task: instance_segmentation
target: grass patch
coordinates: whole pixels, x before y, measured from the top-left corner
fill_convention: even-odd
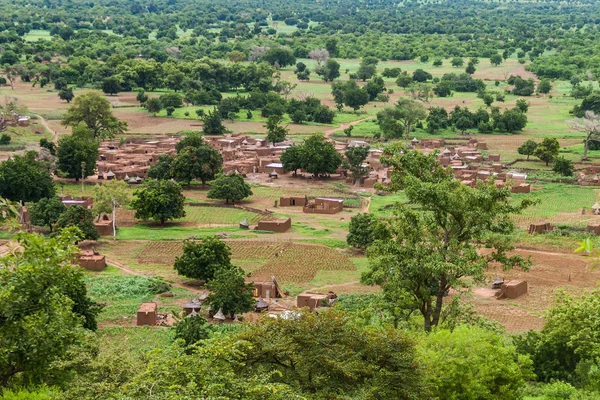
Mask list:
[[[203,237],[214,235],[217,233],[229,233],[231,237],[237,238],[252,237],[246,233],[249,231],[243,231],[238,227],[193,228],[184,227],[171,223],[162,227],[139,224],[133,227],[129,227],[119,228],[117,232],[117,240],[179,240],[186,239],[192,236]]]
[[[94,301],[107,304],[106,305],[99,316],[99,322],[110,321],[119,321],[134,318],[140,303],[151,301],[155,295],[150,286],[151,280],[143,277],[131,275],[127,276],[107,275],[101,275],[86,277],[86,283],[90,297]]]

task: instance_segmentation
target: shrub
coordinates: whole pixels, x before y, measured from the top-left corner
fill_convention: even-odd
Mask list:
[[[7,134],[2,134],[0,137],[0,145],[8,145],[11,141],[11,136]]]
[[[552,168],[554,172],[558,173],[564,176],[572,176],[574,171],[574,167],[572,162],[564,157],[557,157],[554,162],[553,168]]]

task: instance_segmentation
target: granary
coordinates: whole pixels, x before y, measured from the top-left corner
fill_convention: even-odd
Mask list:
[[[265,220],[259,221],[257,225],[256,230],[260,230],[276,232],[281,233],[285,232],[291,228],[291,218],[287,218],[286,220]]]
[[[247,219],[245,219],[239,223],[239,227],[242,229],[249,229],[249,223]]]
[[[285,207],[288,206],[305,206],[308,202],[308,200],[306,196],[299,196],[295,197],[293,196],[289,196],[287,197],[280,197],[279,202],[279,206]]]
[[[83,268],[87,270],[94,271],[103,271],[106,267],[106,256],[102,255],[97,252],[90,250],[85,251],[77,255],[77,263]]]
[[[219,322],[222,322],[226,320],[226,318],[222,310],[223,309],[219,309],[213,316],[213,320],[215,320]]]
[[[273,170],[269,175],[269,177],[273,179],[277,179],[278,177],[278,172],[277,174],[276,170]]]
[[[496,278],[492,284],[492,289],[501,289],[503,284],[504,284],[504,280],[503,279],[498,277],[499,278]]]
[[[148,325],[152,326],[156,325],[157,317],[157,304],[154,302],[145,302],[140,305],[137,314],[137,326]]]
[[[101,236],[108,236],[113,234],[113,222],[112,217],[105,213],[101,213],[94,221],[94,225]]]
[[[517,298],[527,293],[528,289],[527,281],[519,280],[513,280],[502,284],[502,286],[499,292],[496,296],[497,299],[502,299],[506,298],[513,299]]]
[[[269,305],[262,297],[260,298],[259,298],[255,305],[255,311],[258,312],[267,311],[269,307]]]
[[[308,213],[333,214],[337,213],[343,210],[343,204],[344,200],[335,198],[315,198],[314,203],[309,203],[303,207],[303,212]]]
[[[183,309],[186,313],[186,315],[190,315],[193,312],[200,312],[202,303],[199,299],[196,298],[191,300],[182,307]]]

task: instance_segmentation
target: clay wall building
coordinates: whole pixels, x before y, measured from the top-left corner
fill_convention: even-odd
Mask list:
[[[542,224],[530,224],[528,231],[529,234],[533,234],[535,233],[542,234],[546,232],[551,231],[555,229],[550,223],[544,223]]]
[[[101,213],[94,221],[94,225],[98,231],[99,235],[104,236],[108,236],[113,235],[113,224],[112,217],[105,213]]]
[[[503,283],[500,292],[497,296],[498,299],[508,298],[509,299],[515,299],[527,293],[528,289],[527,281],[519,280],[514,280],[507,282]]]
[[[287,218],[286,220],[277,220],[259,221],[256,228],[258,230],[262,230],[275,232],[280,233],[286,232],[287,230],[291,229],[291,218]]]
[[[157,319],[157,304],[153,302],[146,302],[141,304],[137,312],[137,322],[136,322],[138,326],[147,325],[153,326],[156,325]]]
[[[301,207],[305,206],[308,202],[308,201],[306,197],[298,197],[290,196],[288,197],[280,197],[279,202],[279,206],[285,207],[288,206],[301,206]]]
[[[93,252],[94,251],[85,251],[77,255],[77,263],[83,268],[90,271],[103,271],[106,267],[106,259],[105,255],[101,255]]]
[[[308,307],[311,311],[316,308],[325,307],[329,307],[332,303],[337,297],[333,292],[329,292],[328,294],[324,294],[305,292],[298,295],[296,299],[296,307],[301,308]]]
[[[254,287],[254,291],[253,293],[254,297],[259,297],[267,299],[272,298],[281,298],[285,297],[285,293],[281,290],[277,282],[274,277],[270,281],[257,282],[253,282]]]
[[[308,213],[333,214],[337,213],[343,210],[343,199],[325,198],[315,198],[314,203],[309,203],[303,207],[303,212]]]

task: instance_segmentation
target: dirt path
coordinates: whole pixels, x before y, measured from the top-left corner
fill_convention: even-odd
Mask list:
[[[58,132],[52,129],[49,125],[47,121],[40,115],[38,115],[36,114],[40,122],[47,130],[53,134],[53,143],[56,145],[58,141]]]
[[[325,137],[329,137],[332,134],[339,131],[343,131],[345,129],[351,126],[356,125],[367,120],[369,120],[375,118],[374,116],[370,116],[365,118],[345,124],[341,124],[338,128],[331,129],[324,132]]]

